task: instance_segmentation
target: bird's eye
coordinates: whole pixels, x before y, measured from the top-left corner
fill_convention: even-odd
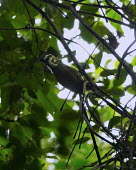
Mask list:
[[[53,59],[52,58],[52,62],[55,63],[55,60]]]
[[[58,61],[55,59],[53,57],[51,61],[54,63],[56,63]]]

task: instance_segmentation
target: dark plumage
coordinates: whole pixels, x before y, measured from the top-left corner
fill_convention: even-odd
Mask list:
[[[57,80],[61,85],[70,90],[77,93],[83,93],[83,87],[85,82],[86,82],[82,77],[80,73],[75,69],[66,65],[61,63],[58,64],[54,61],[57,61],[55,57],[52,55],[48,55],[46,56],[42,56],[40,60],[42,62],[50,68],[54,74]],[[86,88],[90,89],[89,87]],[[88,87],[88,84],[87,85]]]

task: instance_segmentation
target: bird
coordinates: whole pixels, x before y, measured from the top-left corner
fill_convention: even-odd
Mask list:
[[[64,87],[76,93],[82,94],[84,93],[84,89],[85,87],[85,91],[91,89],[89,82],[84,80],[83,77],[79,71],[74,68],[71,67],[64,64],[60,62],[58,64],[58,61],[55,56],[51,55],[53,54],[49,54],[47,55],[43,54],[40,58],[39,61],[43,63],[48,67],[50,68],[53,73],[57,81]]]

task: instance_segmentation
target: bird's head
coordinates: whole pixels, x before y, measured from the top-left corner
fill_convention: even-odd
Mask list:
[[[57,61],[56,57],[51,54],[47,55],[43,54],[40,58],[40,60],[39,61],[52,68],[52,67],[56,67],[58,65],[56,61]]]

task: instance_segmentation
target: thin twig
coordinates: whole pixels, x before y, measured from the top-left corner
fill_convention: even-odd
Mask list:
[[[99,14],[92,13],[87,11],[79,10],[81,11],[77,11],[78,13],[83,14],[94,16],[101,18],[104,18],[112,22],[122,25],[126,26],[130,28],[135,24],[130,24],[132,23],[128,24],[123,22],[115,19],[114,18],[106,17],[105,15],[105,17]]]
[[[90,131],[91,136],[93,141],[94,147],[97,157],[99,164],[100,166],[102,162],[101,161],[100,153],[99,152],[95,137],[93,131],[94,133],[93,127],[92,129],[90,122],[89,124],[89,120],[86,113],[85,108],[83,105],[83,118],[88,126],[88,127]],[[100,169],[102,170],[101,167]]]
[[[108,21],[104,13],[103,8],[100,8],[102,12],[103,16],[104,17],[106,22],[108,23]],[[99,0],[97,0],[98,5],[100,5],[100,4]]]
[[[114,140],[119,144],[121,145],[121,144],[117,138],[115,137],[117,136],[115,136],[111,133],[110,132],[102,123],[95,114],[93,110],[92,112],[88,102],[88,97],[86,97],[86,104],[89,111],[92,116],[103,130]]]
[[[118,68],[117,79],[119,79],[121,70],[121,68],[123,64],[125,58],[128,54],[128,50],[135,44],[136,40],[134,40],[128,47],[125,51],[122,57]]]
[[[26,10],[30,19],[31,25],[32,25],[32,29],[34,33],[35,38],[37,46],[37,49],[36,56],[38,56],[39,44],[39,42],[37,34],[34,28],[34,25],[31,15],[25,2],[25,0],[22,0],[22,4],[23,3]]]

